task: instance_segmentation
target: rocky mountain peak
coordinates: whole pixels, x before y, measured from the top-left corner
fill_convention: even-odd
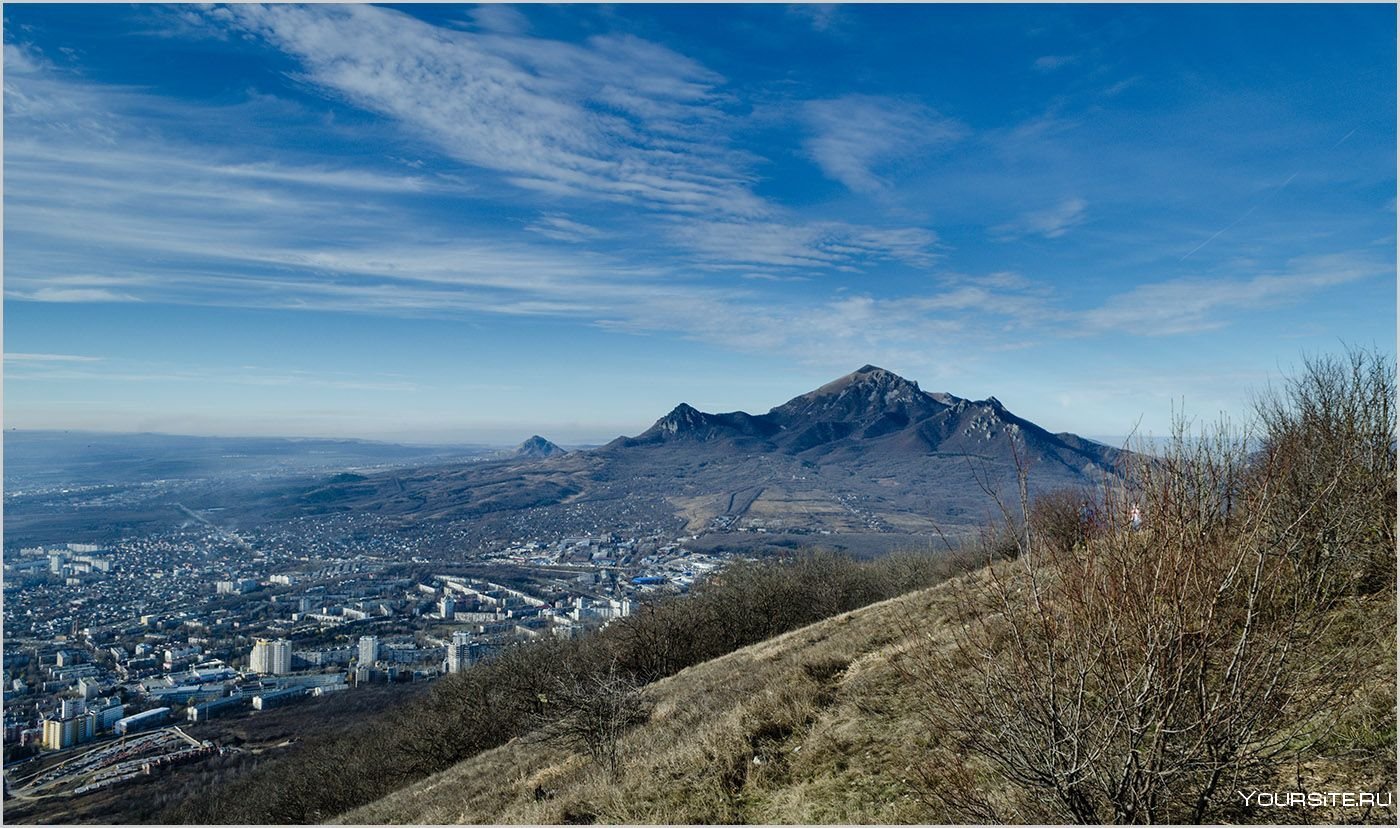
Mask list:
[[[687,403],[682,402],[666,415],[658,421],[656,425],[672,433],[698,427],[704,424],[705,414]]]
[[[682,402],[658,420],[642,436],[666,440],[676,437],[702,437],[713,429],[714,416],[701,411],[686,403]]]
[[[920,389],[917,383],[880,367],[869,364],[771,410],[770,415],[786,422],[834,422],[863,423],[888,415],[904,419],[919,419],[947,406]]]

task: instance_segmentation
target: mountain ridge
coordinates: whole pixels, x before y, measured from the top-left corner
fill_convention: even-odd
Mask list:
[[[413,522],[425,519],[470,521],[472,535],[486,541],[512,531],[509,515],[529,512],[532,526],[564,535],[610,527],[709,534],[735,548],[799,542],[793,535],[820,533],[835,547],[864,552],[923,542],[941,533],[972,531],[997,511],[988,489],[1012,495],[1020,467],[1028,474],[1030,491],[1095,484],[1114,473],[1123,453],[1073,434],[1055,435],[1008,410],[996,397],[972,401],[947,392],[924,392],[917,383],[874,365],[867,365],[758,414],[741,411],[708,413],[682,401],[638,435],[619,437],[597,448],[567,452],[550,450],[533,439],[487,462],[429,467],[348,485],[320,485],[312,498],[288,497],[279,507],[286,516],[352,509]],[[768,533],[761,540],[746,532]]]
[[[892,451],[936,453],[947,448],[966,453],[968,439],[979,433],[988,442],[995,432],[1011,435],[1011,441],[1028,434],[1065,463],[1069,455],[1081,455],[1084,462],[1069,464],[1084,469],[1107,469],[1116,457],[1116,450],[1071,433],[1054,434],[1010,412],[995,396],[975,401],[944,392],[925,392],[914,382],[873,364],[869,364],[757,415],[742,411],[708,414],[683,401],[637,437],[619,437],[602,448],[614,450],[679,441],[702,443],[719,441],[738,446],[795,455],[819,454],[851,446],[833,446],[844,441],[865,441],[903,435],[889,446]]]

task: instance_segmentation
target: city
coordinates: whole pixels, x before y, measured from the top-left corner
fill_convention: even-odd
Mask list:
[[[723,563],[720,557],[686,549],[688,537],[603,535],[503,540],[467,555],[429,557],[421,540],[399,546],[383,538],[336,543],[324,522],[235,535],[198,520],[167,532],[106,545],[74,543],[19,548],[5,557],[4,729],[7,790],[19,797],[89,793],[226,749],[215,741],[190,736],[186,729],[216,718],[248,717],[290,703],[313,705],[332,694],[371,686],[426,682],[463,669],[505,647],[546,636],[570,638],[628,615],[651,595],[681,592]]]

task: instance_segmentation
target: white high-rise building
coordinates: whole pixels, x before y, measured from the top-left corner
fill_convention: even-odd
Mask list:
[[[250,670],[255,673],[278,675],[286,674],[291,672],[291,655],[290,642],[285,639],[270,640],[266,639],[257,639],[250,656]]]
[[[463,631],[453,632],[452,642],[448,650],[448,671],[452,673],[460,672],[470,665],[470,656],[471,636],[469,632]]]
[[[361,636],[359,640],[358,649],[358,658],[359,664],[368,666],[373,664],[378,661],[379,655],[379,647],[377,637],[373,636]]]
[[[453,620],[455,617],[455,601],[449,596],[444,596],[439,602],[438,608],[440,617],[446,620]]]

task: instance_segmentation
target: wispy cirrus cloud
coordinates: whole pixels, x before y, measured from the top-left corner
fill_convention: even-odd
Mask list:
[[[57,145],[46,140],[17,139],[7,143],[7,155],[23,161],[22,175],[31,182],[64,185],[91,182],[95,175],[123,169],[134,172],[113,181],[109,187],[131,195],[174,196],[181,192],[176,182],[201,182],[201,191],[222,189],[229,196],[241,184],[302,185],[323,190],[358,191],[373,193],[420,193],[470,190],[463,182],[439,176],[391,174],[358,168],[321,165],[292,166],[278,163],[227,160],[181,151],[180,147],[168,147],[164,154],[156,145],[133,151],[128,140],[122,139],[123,148],[88,147],[79,157],[72,146]],[[270,191],[250,187],[244,194],[264,199]]]
[[[811,134],[802,144],[808,155],[828,177],[856,192],[869,194],[885,190],[890,184],[878,172],[883,166],[931,148],[947,145],[965,136],[969,131],[961,123],[919,103],[888,97],[864,95],[850,95],[834,99],[810,101],[803,105],[801,115]]]
[[[803,20],[816,32],[828,32],[838,25],[841,15],[841,8],[839,4],[823,3],[799,3],[786,6],[788,14]]]
[[[85,363],[102,361],[104,357],[81,355],[42,353],[7,353],[2,356],[6,363]]]
[[[138,297],[131,294],[100,288],[58,288],[46,286],[27,288],[20,286],[13,289],[7,289],[6,295],[18,299],[30,301],[54,303],[110,303],[139,301]]]
[[[590,225],[556,214],[544,214],[525,226],[526,230],[557,241],[578,242],[592,240],[604,235],[603,231]]]
[[[516,186],[544,193],[632,203],[673,211],[749,215],[764,212],[765,204],[751,192],[746,157],[718,141],[728,119],[723,78],[683,55],[629,35],[598,35],[579,45],[498,31],[474,32],[438,28],[401,12],[372,6],[230,6],[208,12],[211,20],[258,36],[297,59],[308,82],[368,110],[392,118],[461,161],[499,173]]]
[[[238,307],[297,308],[387,314],[589,315],[607,307],[644,315],[643,301],[659,287],[683,284],[692,295],[724,296],[694,277],[699,270],[780,268],[854,271],[891,262],[925,268],[937,260],[938,240],[932,230],[793,218],[765,205],[770,219],[742,221],[727,212],[688,217],[669,209],[629,214],[631,226],[596,226],[554,209],[504,223],[510,234],[473,221],[424,223],[426,199],[453,198],[467,208],[486,194],[459,176],[396,161],[353,166],[287,154],[274,163],[226,144],[215,149],[170,130],[169,124],[247,121],[247,106],[271,107],[279,117],[285,104],[259,97],[222,107],[180,104],[133,89],[111,89],[68,76],[41,73],[14,81],[15,95],[7,96],[7,227],[11,242],[5,294],[12,299],[45,302],[144,301]],[[646,257],[594,248],[624,246],[628,237],[645,243]],[[633,47],[646,61],[652,50]],[[417,38],[420,22],[407,25]]]
[[[369,372],[358,374],[249,366],[192,369],[169,363],[154,363],[137,360],[34,354],[5,354],[5,362],[17,362],[6,380],[27,383],[61,382],[106,383],[205,383],[219,385],[285,387],[310,387],[355,391],[410,392],[418,389],[417,383],[397,375]]]
[[[1340,282],[1291,272],[1213,281],[1156,282],[1125,290],[1097,307],[1069,306],[1030,271],[965,278],[941,270],[952,246],[930,227],[885,225],[875,209],[850,217],[812,205],[790,209],[755,184],[755,159],[736,147],[736,105],[724,77],[669,49],[621,34],[568,43],[530,36],[507,20],[475,31],[443,28],[382,7],[216,8],[198,19],[264,41],[295,60],[305,89],[378,116],[370,126],[388,149],[374,157],[288,152],[269,158],[238,141],[206,142],[168,125],[257,123],[258,108],[284,105],[252,96],[235,111],[52,74],[38,57],[21,52],[21,73],[6,78],[7,298],[40,302],[144,302],[404,316],[552,317],[619,331],[658,332],[735,349],[785,353],[798,360],[871,361],[898,349],[969,353],[1083,333],[1180,334],[1220,323],[1229,309],[1296,301]],[[857,193],[882,195],[910,154],[955,144],[969,135],[962,124],[908,98],[846,96],[789,105],[806,131],[792,137],[829,177]],[[1061,153],[1062,122],[1048,115],[1004,136],[1013,149],[981,156],[1012,197],[1025,180],[996,172],[1023,153],[1028,170]],[[1046,205],[992,229],[1002,238],[1060,238],[1089,218],[1085,199],[1044,197]]]
[[[1164,336],[1193,333],[1221,328],[1236,320],[1239,314],[1293,304],[1324,290],[1370,278],[1394,278],[1393,266],[1369,256],[1353,254],[1335,254],[1301,258],[1282,271],[1249,276],[1198,276],[1147,283],[1110,297],[1100,306],[1084,312],[1079,318],[1085,333],[1117,332],[1143,336]]]
[[[477,28],[487,31],[513,35],[519,35],[528,32],[531,27],[528,18],[516,8],[503,4],[482,4],[476,6],[469,12],[469,16]]]
[[[671,235],[679,244],[693,252],[701,263],[722,266],[747,267],[755,265],[818,268],[851,268],[870,260],[897,261],[919,267],[930,266],[937,258],[938,236],[930,230],[915,228],[885,229],[839,222],[776,223],[766,222],[687,221],[675,223],[671,228]]]
[[[1085,221],[1087,217],[1087,202],[1077,196],[1064,200],[1050,207],[1025,213],[1012,222],[994,226],[990,232],[993,237],[1003,241],[1008,241],[1034,234],[1049,239],[1058,238],[1066,234],[1069,230]]]
[[[47,67],[47,62],[30,48],[16,43],[8,42],[3,44],[3,58],[6,73],[23,75],[36,72]]]

